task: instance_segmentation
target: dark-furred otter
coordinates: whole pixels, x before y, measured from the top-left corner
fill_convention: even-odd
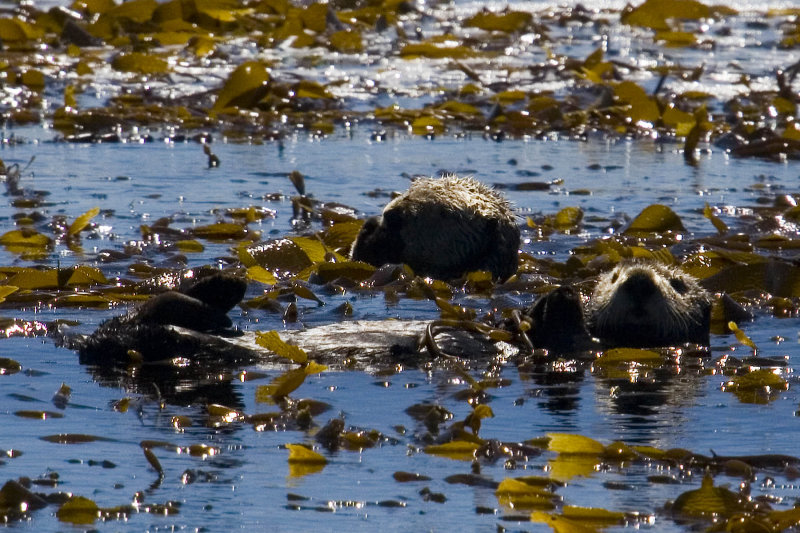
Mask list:
[[[389,263],[404,263],[410,266],[416,274],[443,279],[452,279],[474,270],[489,270],[495,278],[506,279],[515,273],[517,268],[520,232],[509,204],[505,198],[491,188],[471,178],[450,175],[440,178],[417,178],[405,193],[391,201],[385,208],[381,216],[368,219],[364,224],[352,248],[351,258],[378,266]]]
[[[102,323],[93,334],[85,337],[70,337],[64,342],[67,346],[79,351],[85,363],[110,364],[114,361],[128,361],[134,351],[147,362],[168,359],[178,356],[193,357],[206,350],[215,356],[215,345],[228,346],[224,341],[216,344],[215,340],[231,334],[232,322],[226,313],[243,299],[247,285],[246,280],[224,274],[214,274],[200,279],[181,292],[170,291],[159,294],[128,314],[112,318]]]
[[[687,343],[709,345],[711,302],[710,294],[699,285],[696,279],[676,268],[652,261],[644,262],[635,261],[622,263],[600,277],[588,304],[587,323],[590,333],[607,346],[646,347],[669,346]]]

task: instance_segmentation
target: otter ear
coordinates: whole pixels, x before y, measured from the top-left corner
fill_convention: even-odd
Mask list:
[[[404,226],[404,220],[408,215],[401,210],[402,209],[396,208],[384,212],[383,217],[383,224],[385,228],[391,232],[399,231]]]

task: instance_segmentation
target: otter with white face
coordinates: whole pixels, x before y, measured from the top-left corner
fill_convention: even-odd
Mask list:
[[[417,178],[407,191],[390,202],[385,208],[381,216],[368,219],[364,224],[352,248],[351,258],[378,266],[389,263],[406,263],[418,274],[443,279],[454,279],[474,270],[489,270],[495,278],[505,279],[516,273],[520,233],[509,203],[503,196],[489,187],[471,178],[450,175],[438,179],[430,178]]]
[[[696,279],[680,270],[655,262],[627,262],[619,265],[601,276],[590,300],[587,312],[587,325],[592,335],[600,339],[603,344],[609,346],[644,347],[669,346],[687,343],[709,345],[711,298],[708,292],[699,285]]]

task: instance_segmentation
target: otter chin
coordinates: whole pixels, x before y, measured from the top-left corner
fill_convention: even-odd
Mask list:
[[[493,189],[471,178],[449,175],[441,178],[417,178],[407,191],[387,204],[381,216],[368,219],[362,227],[351,250],[351,258],[378,266],[390,263],[405,263],[419,275],[451,280],[474,270],[489,270],[495,278],[506,279],[517,271],[520,232],[508,201]]]
[[[587,323],[590,333],[608,346],[645,347],[670,346],[688,343],[709,345],[711,298],[708,292],[700,286],[695,278],[677,269],[654,262],[627,262],[619,265],[599,278],[587,310]]]

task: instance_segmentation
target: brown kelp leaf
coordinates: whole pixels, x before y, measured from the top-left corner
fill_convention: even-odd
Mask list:
[[[247,278],[253,281],[256,281],[268,285],[274,285],[277,283],[277,279],[272,273],[260,266],[252,266],[247,269]]]
[[[553,226],[560,231],[565,231],[576,229],[580,224],[583,218],[583,210],[578,207],[569,206],[562,209],[556,214],[553,220]]]
[[[545,524],[551,527],[554,533],[597,533],[597,528],[584,525],[575,520],[570,519],[563,516],[540,511],[535,511],[531,513],[530,520],[533,522]]]
[[[57,518],[63,522],[67,522],[78,525],[85,525],[94,523],[99,518],[100,510],[95,502],[87,498],[80,496],[73,496],[59,508],[56,514]]]
[[[445,58],[454,59],[462,59],[484,55],[480,52],[470,47],[459,44],[460,40],[457,37],[444,35],[434,40],[430,40],[417,43],[409,43],[404,45],[399,52],[400,57],[404,59],[413,59],[420,58],[441,59]]]
[[[17,18],[0,18],[0,39],[4,42],[14,42],[39,39],[44,35],[43,30],[24,21]]]
[[[179,251],[184,252],[198,253],[203,252],[205,248],[204,248],[203,244],[198,241],[193,239],[187,240],[180,240],[175,242],[175,245]]]
[[[248,247],[244,250],[256,263],[272,273],[279,278],[295,275],[312,266],[313,262],[302,248],[292,240],[283,238],[270,241],[266,243]]]
[[[347,261],[343,262],[332,263],[326,262],[320,263],[317,269],[317,273],[324,282],[332,281],[338,278],[346,278],[358,282],[364,281],[372,276],[376,272],[376,267],[360,261]]]
[[[42,420],[53,418],[62,418],[65,416],[59,412],[43,411],[21,410],[14,412],[14,415],[23,418]]]
[[[169,72],[169,64],[163,59],[154,55],[137,52],[130,52],[117,55],[111,60],[111,66],[116,70],[123,72],[130,72],[149,75],[156,74],[163,74]]]
[[[685,492],[678,496],[672,507],[673,512],[682,515],[697,517],[731,516],[733,513],[745,510],[746,506],[741,496],[723,487],[715,487],[711,475],[707,474],[703,479],[700,489]]]
[[[593,475],[597,472],[597,465],[603,462],[600,455],[586,454],[565,454],[561,453],[555,458],[548,461],[549,476],[556,481],[565,482],[577,477],[589,477]]]
[[[548,450],[563,454],[578,454],[599,455],[605,453],[607,447],[595,440],[581,435],[558,433],[549,433],[545,436],[549,437]]]
[[[304,445],[298,444],[285,444],[285,446],[289,451],[288,463],[298,463],[319,464],[323,465],[327,463],[327,459],[325,457]]]
[[[212,110],[217,112],[228,107],[252,108],[267,94],[267,86],[270,79],[269,73],[265,65],[256,61],[249,61],[240,65],[233,71],[224,84],[218,95]]]
[[[303,384],[308,374],[306,373],[304,368],[297,368],[285,372],[274,379],[270,384],[258,386],[256,390],[256,402],[263,403],[272,403],[285,397]]]
[[[728,324],[728,329],[734,333],[736,337],[738,342],[753,349],[753,350],[757,350],[757,347],[753,341],[739,328],[735,322],[731,321]]]
[[[288,344],[282,340],[275,330],[266,332],[256,332],[256,344],[265,348],[273,352],[277,355],[288,359],[299,364],[304,364],[308,362],[308,356],[306,352],[297,346]]]
[[[70,237],[76,235],[81,231],[88,225],[92,218],[98,215],[100,211],[100,207],[95,207],[77,217],[75,221],[69,226],[67,233]]]
[[[496,31],[508,33],[516,32],[524,30],[532,21],[532,14],[528,12],[518,11],[506,11],[502,13],[495,13],[485,10],[477,13],[463,22],[464,26],[469,27],[475,27],[487,31]]]
[[[426,446],[424,450],[427,454],[440,456],[452,459],[464,461],[469,461],[474,460],[476,451],[480,448],[480,444],[474,442],[461,440],[457,440],[443,444]]]
[[[662,30],[666,31],[671,29],[666,19],[695,19],[706,18],[711,15],[711,10],[707,5],[695,0],[647,0],[639,6],[624,13],[620,19],[622,23],[646,27],[656,30]]]
[[[22,369],[21,365],[16,361],[10,358],[0,357],[0,375],[7,375],[14,374],[18,372]]]
[[[322,241],[327,247],[336,249],[349,248],[355,240],[363,224],[364,220],[351,220],[353,221],[340,222],[335,224],[324,231],[319,235]]]
[[[648,206],[638,215],[634,218],[623,232],[624,235],[635,235],[645,233],[662,233],[667,231],[684,232],[685,228],[682,223],[679,217],[672,209],[667,206],[659,204],[653,204]]]
[[[130,0],[104,11],[108,16],[127,19],[133,22],[142,23],[150,21],[158,5],[157,0]]]
[[[7,232],[0,237],[0,244],[9,247],[22,247],[43,248],[51,245],[53,241],[51,238],[36,231],[30,228],[23,228],[18,230],[14,230]]]
[[[614,348],[606,351],[598,358],[593,361],[593,366],[600,368],[606,368],[614,366],[626,366],[632,363],[649,366],[659,366],[665,362],[665,358],[659,353],[649,350],[629,348]]]
[[[160,476],[164,476],[164,470],[157,457],[154,453],[150,448],[143,448],[143,452],[146,459],[151,466]]]
[[[725,235],[728,231],[728,227],[714,212],[707,202],[704,206],[703,213],[704,217],[708,218],[717,230],[720,235]]]
[[[402,471],[396,471],[393,475],[394,480],[401,483],[423,481],[428,481],[432,479],[428,476],[417,473],[406,472]]]
[[[330,35],[329,42],[331,48],[336,51],[343,53],[358,53],[363,51],[363,44],[360,32],[350,29],[338,31]]]
[[[614,92],[617,98],[623,103],[628,104],[627,115],[634,124],[641,121],[652,123],[658,120],[661,115],[660,111],[654,97],[650,96],[643,88],[634,82],[630,81],[623,81],[613,86]]]
[[[553,509],[559,498],[557,495],[540,487],[526,483],[517,479],[511,478],[505,478],[499,485],[495,492],[496,496],[500,504],[517,509]]]
[[[750,393],[763,391],[768,395],[775,391],[782,391],[788,389],[788,384],[785,379],[770,369],[760,369],[741,375],[737,375],[730,381],[723,385],[723,390],[727,392],[732,392],[742,399],[739,393]]]
[[[74,434],[58,434],[43,436],[38,438],[47,442],[62,444],[80,444],[101,441],[110,441],[111,439],[103,437],[85,434]]]
[[[209,240],[243,240],[247,235],[247,229],[244,225],[233,223],[219,222],[214,224],[203,226],[198,226],[191,229],[192,234],[197,237]]]
[[[0,302],[3,302],[6,298],[8,296],[15,292],[20,288],[12,285],[4,285],[0,287]]]

